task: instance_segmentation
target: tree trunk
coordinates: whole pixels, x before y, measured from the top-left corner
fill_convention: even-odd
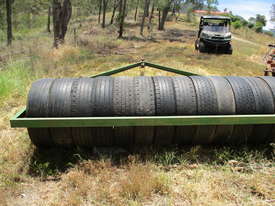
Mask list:
[[[12,37],[13,39],[12,30],[12,4],[11,0],[6,0],[6,5],[7,21],[7,44],[9,47],[12,43]]]
[[[136,22],[137,19],[137,14],[140,0],[138,0],[137,3],[135,13],[135,17],[134,18]]]
[[[158,30],[160,30],[161,18],[161,11],[159,7],[158,9]]]
[[[168,14],[172,1],[169,1],[164,8],[162,12],[162,16],[159,26],[159,30],[164,30],[165,23],[167,18]]]
[[[146,13],[147,13],[150,1],[151,0],[145,0],[144,5],[144,10],[142,19],[141,24],[140,31],[140,35],[143,35],[144,25],[146,17]]]
[[[102,5],[102,1],[104,0],[99,0],[99,9],[98,20],[98,24],[100,24],[101,20],[101,15]]]
[[[63,44],[64,42],[67,31],[68,25],[71,17],[72,11],[72,6],[70,0],[63,0],[63,5],[60,0],[53,0],[53,14],[54,42],[54,47],[57,48],[58,48],[59,44]]]
[[[124,25],[124,21],[125,17],[126,9],[127,0],[120,0],[120,15],[119,13],[120,19],[119,34],[118,38],[122,38],[123,37]]]
[[[150,30],[152,26],[152,20],[154,13],[155,5],[155,1],[153,0],[153,2],[150,15],[149,19],[148,30]]]
[[[49,6],[48,11],[48,15],[47,26],[47,30],[50,34],[51,32],[51,6]]]
[[[106,12],[108,3],[108,0],[103,0],[103,15],[102,24],[102,28],[105,28]]]
[[[114,0],[114,6],[111,19],[110,24],[113,24],[116,11],[117,7],[118,7],[117,2],[117,0]]]

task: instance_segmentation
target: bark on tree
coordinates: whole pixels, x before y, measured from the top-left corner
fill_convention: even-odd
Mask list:
[[[100,24],[101,20],[101,15],[102,5],[102,1],[104,0],[99,0],[99,9],[98,20],[98,24]]]
[[[113,7],[114,5],[111,19],[110,24],[113,24],[114,23],[114,19],[117,7],[118,7],[117,0],[114,0],[114,4]]]
[[[169,0],[165,6],[162,11],[162,15],[159,26],[159,30],[164,30],[165,23],[168,15],[168,13],[170,9],[171,5],[173,1],[174,0]]]
[[[12,43],[13,34],[12,33],[12,1],[10,0],[6,0],[6,5],[7,21],[7,44],[9,47]]]
[[[51,32],[51,15],[52,11],[51,10],[51,6],[49,6],[48,11],[48,15],[47,26],[47,30],[50,34]]]
[[[122,38],[123,37],[124,25],[124,21],[126,12],[126,8],[127,0],[120,0],[120,7],[119,11],[120,9],[119,16],[120,23],[119,30],[119,34],[118,38]]]
[[[135,11],[135,17],[134,15],[135,22],[137,20],[137,16],[139,4],[140,0],[138,0],[137,3]]]
[[[158,9],[158,30],[160,30],[161,18],[161,11],[159,7]]]
[[[72,11],[72,6],[70,0],[62,0],[64,1],[58,0],[53,0],[53,19],[54,39],[54,47],[57,48],[58,48],[59,44],[63,44],[65,40],[65,36],[66,36],[68,25],[71,17]]]
[[[140,31],[140,35],[143,35],[144,26],[147,12],[148,12],[149,4],[150,4],[150,0],[145,0],[144,5],[144,10],[142,19],[141,24]]]
[[[103,0],[103,13],[102,24],[102,28],[105,28],[106,14],[107,7],[108,3],[108,0]]]
[[[151,11],[149,18],[148,30],[151,30],[152,25],[152,21],[154,14],[155,5],[155,1],[153,0]]]

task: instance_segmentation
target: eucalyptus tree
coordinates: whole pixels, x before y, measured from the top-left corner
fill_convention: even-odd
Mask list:
[[[52,0],[53,16],[53,20],[54,40],[54,47],[57,48],[58,48],[59,44],[63,44],[65,40],[65,38],[67,31],[68,25],[70,21],[72,13],[72,5],[70,0]]]

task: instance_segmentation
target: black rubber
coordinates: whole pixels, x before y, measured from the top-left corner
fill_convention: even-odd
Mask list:
[[[91,105],[94,105],[93,115],[96,116],[112,116],[114,115],[113,108],[113,94],[114,82],[114,78],[110,77],[96,77],[98,78],[94,78],[94,83],[92,94],[92,99]],[[114,139],[113,128],[107,127],[94,127],[92,128],[91,143],[95,146],[112,146],[114,143]]]
[[[267,84],[260,79],[255,77],[241,77],[247,81],[252,89],[254,95],[256,106],[256,113],[259,114],[270,114],[274,113],[274,104],[273,95],[270,89]]]
[[[94,80],[91,78],[80,78],[74,80],[71,92],[71,116],[74,117],[89,117],[94,116],[94,105],[92,100],[93,84]],[[87,128],[81,127],[83,128],[72,128],[72,135],[73,143],[78,146],[85,147],[90,147],[94,145],[93,140],[91,136],[92,132],[92,128]]]
[[[27,103],[26,114],[27,117],[47,117],[48,115],[48,109],[49,91],[51,86],[54,79],[42,79],[33,83],[29,92],[28,97]],[[38,147],[50,147],[54,145],[54,143],[51,136],[48,128],[28,128],[28,131],[30,138],[34,145]]]
[[[206,115],[217,114],[218,112],[218,105],[217,96],[215,88],[213,84],[208,78],[200,76],[193,76],[189,77],[191,78],[195,87],[196,94],[197,100],[197,107],[198,115]],[[213,139],[215,134],[216,126],[198,126],[198,128],[195,135],[193,139],[193,143],[196,144],[200,143],[203,144],[209,144],[213,142]]]
[[[254,96],[252,89],[248,83],[248,82],[243,79],[244,78],[239,77],[227,76],[229,77],[225,77],[230,84],[233,90],[235,99],[236,107],[236,114],[255,114],[256,112],[256,104]]]
[[[189,77],[181,76],[183,77],[172,77],[175,92],[176,104],[176,114],[179,115],[196,115],[197,113],[197,101],[195,89],[194,85],[192,81]],[[197,129],[197,126],[177,126],[175,129],[174,142],[175,144],[182,145],[191,144]]]
[[[171,77],[173,82],[175,92],[176,104],[176,114],[179,115],[192,115],[197,114],[197,104],[196,93],[194,85],[192,81],[189,77],[181,76],[183,77]]]
[[[108,117],[115,116],[144,116],[201,115],[261,114],[275,114],[275,77],[208,77],[196,76],[182,77],[109,77],[62,79],[45,79],[35,82],[31,88],[28,99],[26,113],[26,117],[85,117],[104,116]],[[110,127],[82,128],[56,128],[28,129],[32,142],[39,147],[60,146],[70,147],[74,145],[83,147],[104,146],[112,146],[153,145],[188,144],[231,143],[235,144],[246,143],[260,143],[274,140],[275,129],[274,125],[248,125],[222,126],[191,126],[175,127],[171,126],[161,127],[120,127],[114,128]]]
[[[229,77],[225,77],[230,84],[233,90],[236,106],[236,114],[253,114],[257,113],[256,107],[256,103],[252,88],[251,87],[247,81],[240,77],[235,77],[231,76]],[[232,135],[230,139],[228,139],[228,143],[233,144],[239,144],[248,143],[248,138],[250,137],[253,130],[253,126],[251,125],[235,125],[234,128]]]
[[[218,114],[221,115],[231,115],[235,114],[236,110],[235,103],[234,94],[230,84],[229,83],[224,77],[216,77],[210,76],[208,77],[213,84],[215,88],[217,96],[218,110]],[[222,144],[226,142],[231,136],[233,132],[234,126],[232,125],[220,125],[222,126],[217,126],[216,129],[215,134],[213,138],[213,143],[218,144]]]
[[[254,77],[243,77],[249,84],[252,88],[255,99],[256,105],[256,112],[259,114],[273,114],[274,112],[274,101],[272,92],[267,84],[261,79]],[[248,137],[248,143],[255,143],[264,142],[268,137],[272,129],[272,125],[254,125],[253,128],[252,132],[250,137]]]
[[[76,79],[65,78],[61,78],[63,79],[58,79],[54,80],[50,89],[49,102],[49,117],[70,117],[71,115],[71,92],[73,84],[75,80]],[[50,128],[50,132],[52,136],[52,138],[56,145],[61,146],[69,147],[73,145],[72,139],[72,135],[71,128]]]
[[[261,79],[268,85],[272,92],[274,101],[274,106],[275,104],[275,78],[271,76],[266,76],[262,77],[258,77]],[[266,141],[269,142],[275,142],[275,125],[272,125],[272,129],[270,133],[267,137]]]
[[[114,79],[114,87],[113,106],[114,116],[134,116],[135,114],[135,85],[134,78],[132,77],[118,77]],[[133,145],[134,141],[134,127],[116,127],[115,130],[115,145],[124,146],[129,146]]]
[[[175,115],[176,113],[176,102],[174,88],[173,83],[171,77],[162,77],[158,76],[160,77],[153,77],[154,86],[155,90],[155,99],[156,111],[156,115],[161,116],[171,115]],[[168,145],[172,143],[173,141],[174,134],[175,130],[175,127],[171,126],[161,127],[156,126],[158,127],[155,127],[155,138],[154,143],[157,145]]]
[[[142,77],[136,77],[134,78],[135,86],[135,115],[140,116],[155,116],[156,112],[155,102],[155,98],[154,85],[152,77],[144,77],[140,76]],[[149,127],[135,127],[135,136],[134,143],[137,145],[150,145],[153,143],[154,137],[154,127],[153,127],[147,126]]]

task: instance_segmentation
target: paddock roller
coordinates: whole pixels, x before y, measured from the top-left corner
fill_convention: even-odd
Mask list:
[[[160,76],[148,77],[144,76],[132,77],[120,77],[102,76],[93,78],[78,78],[42,79],[33,83],[29,92],[25,114],[26,118],[46,119],[57,118],[89,118],[98,117],[102,120],[109,118],[123,117],[136,118],[136,122],[140,122],[147,117],[157,117],[161,118],[168,117],[190,117],[221,116],[246,115],[248,119],[250,115],[273,115],[275,111],[275,77],[237,77],[229,76],[225,77],[205,76]],[[157,125],[153,120],[151,125],[133,124],[118,126],[116,124],[107,126],[92,126],[50,127],[28,127],[29,136],[34,144],[39,147],[51,147],[55,146],[70,147],[78,146],[83,147],[106,146],[134,146],[159,145],[163,146],[172,145],[203,144],[256,144],[269,142],[274,139],[275,131],[274,123],[264,124],[251,124],[239,125],[235,123],[229,124],[206,125],[193,123],[172,125],[163,120],[164,124]]]

